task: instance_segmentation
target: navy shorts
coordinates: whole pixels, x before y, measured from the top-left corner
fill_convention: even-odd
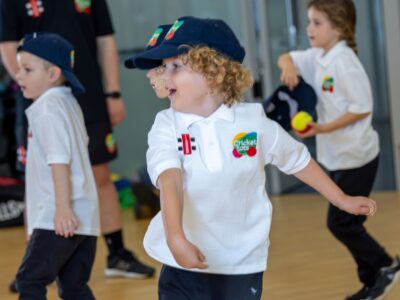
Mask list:
[[[257,300],[261,299],[263,276],[263,272],[250,274],[236,275],[229,275],[202,273],[184,270],[170,267],[164,265],[161,271],[158,286],[158,290],[159,300]]]
[[[117,157],[117,144],[111,126],[109,122],[100,122],[98,123],[90,123],[85,124],[89,138],[89,154],[90,160],[92,165],[107,163],[111,161]]]
[[[68,300],[94,300],[95,298],[88,284],[95,256],[97,238],[93,236],[77,235],[67,238],[56,235],[52,230],[35,229],[28,244],[24,258],[17,274],[17,285],[21,299],[25,299],[46,300],[46,286],[57,279],[58,291],[61,299]]]

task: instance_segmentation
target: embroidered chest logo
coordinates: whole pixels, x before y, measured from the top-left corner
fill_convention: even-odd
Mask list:
[[[255,132],[245,133],[247,132],[241,132],[234,137],[232,141],[233,149],[232,153],[234,157],[239,158],[247,155],[250,157],[255,156],[257,152],[257,133]]]
[[[26,11],[28,16],[35,18],[39,18],[42,14],[44,11],[44,9],[43,4],[41,0],[29,0],[25,5]]]
[[[91,0],[74,0],[75,4],[75,8],[78,13],[90,14],[91,8]]]
[[[178,149],[181,153],[182,151],[184,155],[190,155],[193,153],[191,152],[196,150],[196,146],[194,145],[195,141],[195,138],[190,136],[189,134],[182,134],[180,138],[177,138],[178,144]]]
[[[324,78],[323,76],[322,91],[327,92],[333,93],[334,91],[334,81],[333,77],[327,76],[325,76]]]
[[[181,20],[181,21],[176,20],[168,32],[165,37],[165,40],[169,40],[172,39],[176,31],[183,25],[184,21]]]

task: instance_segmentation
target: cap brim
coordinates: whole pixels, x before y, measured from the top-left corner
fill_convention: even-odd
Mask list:
[[[149,69],[160,66],[162,64],[162,60],[168,58],[174,57],[187,52],[188,48],[181,45],[177,45],[165,43],[163,43],[158,46],[150,50],[148,50],[134,56],[132,62],[134,68],[145,69]],[[127,62],[126,60],[125,66]]]
[[[131,69],[139,68],[140,69],[151,69],[159,66],[162,64],[162,60],[148,60],[147,64],[146,62],[146,67],[138,67],[135,62],[138,57],[142,57],[140,56],[144,54],[143,53],[139,53],[139,54],[133,56],[125,60],[124,64],[126,68]]]
[[[135,56],[133,56],[129,58],[124,61],[124,63],[125,67],[129,69],[133,69],[137,67],[136,66],[134,62],[135,58]]]
[[[62,70],[62,72],[66,80],[71,88],[73,93],[77,95],[83,94],[87,91],[75,75],[74,73],[66,70]]]

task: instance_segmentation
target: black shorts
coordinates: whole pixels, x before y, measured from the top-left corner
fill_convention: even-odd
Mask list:
[[[159,300],[261,300],[263,277],[263,272],[239,275],[232,275],[212,274],[189,271],[175,268],[163,265],[160,275],[158,286],[158,290]]]
[[[107,121],[102,123],[92,123],[86,124],[87,131],[89,138],[89,154],[90,160],[92,165],[95,165],[109,162],[117,157],[117,144],[111,126]]]

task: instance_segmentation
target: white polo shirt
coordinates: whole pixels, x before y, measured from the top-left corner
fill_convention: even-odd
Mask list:
[[[149,147],[147,154],[148,169],[152,182],[156,185],[160,174],[170,168],[180,168],[183,175],[184,202],[183,207],[183,228],[187,238],[201,250],[206,257],[209,268],[205,270],[193,270],[201,272],[225,274],[244,274],[264,271],[266,267],[269,241],[269,234],[272,212],[272,207],[265,190],[265,177],[264,166],[270,163],[276,165],[281,171],[290,174],[300,171],[309,163],[310,156],[305,146],[292,138],[275,122],[267,119],[261,104],[235,104],[230,108],[224,105],[206,119],[200,116],[176,112],[171,108],[158,113],[148,137]],[[144,247],[150,256],[166,265],[181,268],[174,259],[166,243],[161,212],[152,219],[144,239]]]
[[[98,236],[100,232],[98,200],[96,187],[88,154],[88,138],[81,110],[69,87],[56,87],[48,90],[35,101],[26,111],[29,123],[26,177],[26,191],[28,234],[32,234],[33,228],[54,230],[55,200],[55,193],[50,164],[66,164],[70,165],[72,206],[80,224],[76,234]]]
[[[290,53],[292,59],[299,73],[314,89],[318,96],[317,108],[318,122],[322,124],[332,121],[348,112],[358,114],[370,112],[369,116],[355,123],[328,133],[316,135],[317,151],[317,160],[330,171],[355,168],[361,167],[375,158],[379,152],[379,141],[377,133],[371,126],[373,106],[371,87],[366,73],[354,51],[346,45],[345,41],[340,41],[327,54],[323,55],[323,49],[317,48],[311,48],[305,51],[294,51]]]

